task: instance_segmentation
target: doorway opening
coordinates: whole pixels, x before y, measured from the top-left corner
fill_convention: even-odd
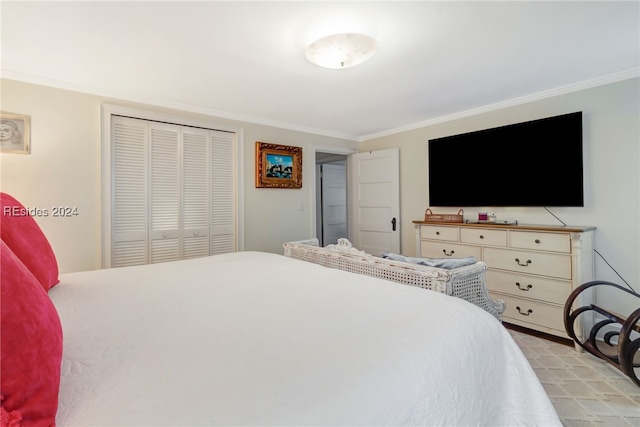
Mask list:
[[[347,155],[334,153],[316,152],[315,174],[316,178],[316,198],[315,202],[316,210],[316,233],[320,246],[337,243],[338,238],[348,237],[348,220],[347,203],[348,199],[347,172]]]

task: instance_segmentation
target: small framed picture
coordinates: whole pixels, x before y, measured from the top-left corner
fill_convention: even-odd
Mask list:
[[[302,187],[302,147],[297,147],[273,144],[261,142],[256,142],[256,187],[277,188],[291,188],[298,189]]]
[[[0,152],[7,153],[30,154],[30,116],[4,112],[0,112]]]

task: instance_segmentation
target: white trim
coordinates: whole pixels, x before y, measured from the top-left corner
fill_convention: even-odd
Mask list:
[[[3,70],[1,77],[13,80],[83,93],[135,103],[199,114],[232,120],[314,134],[357,142],[361,139],[357,136],[324,129],[319,129],[247,115],[222,111],[152,98],[133,96],[129,94],[92,87],[85,86],[57,80],[35,76],[28,74]]]
[[[369,140],[413,130],[458,119],[506,108],[523,104],[556,96],[600,86],[625,80],[640,77],[640,68],[637,68],[560,87],[488,105],[435,118],[380,132],[362,136],[358,139],[360,143]]]
[[[101,233],[102,237],[101,254],[102,269],[111,265],[111,191],[112,187],[111,148],[111,116],[116,115],[204,128],[234,133],[237,140],[236,151],[236,156],[238,160],[237,169],[237,215],[236,246],[240,252],[244,250],[244,130],[242,126],[220,123],[213,120],[194,118],[172,113],[165,113],[107,103],[102,103],[101,108],[101,186],[102,192],[101,205]]]
[[[333,154],[338,154],[349,155],[358,152],[358,150],[354,148],[345,147],[337,146],[314,146],[314,153],[321,152]]]
[[[524,96],[444,116],[439,117],[384,131],[360,136],[345,134],[333,131],[302,126],[285,122],[281,122],[240,114],[227,112],[155,99],[133,96],[114,91],[84,86],[27,74],[3,70],[0,77],[8,79],[100,96],[159,107],[250,123],[257,124],[358,142],[362,142],[449,121],[526,103],[568,93],[591,88],[633,78],[640,77],[640,67],[628,70]]]
[[[112,187],[111,150],[111,119],[112,115],[108,110],[105,105],[101,105],[101,203],[101,268],[106,268],[111,265],[111,191]]]

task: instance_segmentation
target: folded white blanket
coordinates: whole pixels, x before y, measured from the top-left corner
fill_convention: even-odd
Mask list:
[[[447,269],[452,269],[474,264],[478,261],[475,257],[455,258],[423,258],[409,257],[395,253],[383,252],[381,255],[383,258],[415,264]]]

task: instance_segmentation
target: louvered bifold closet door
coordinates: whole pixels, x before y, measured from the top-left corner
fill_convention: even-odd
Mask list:
[[[182,127],[182,199],[183,259],[209,256],[210,181],[209,130],[189,127]]]
[[[147,206],[148,168],[147,150],[148,130],[148,122],[142,120],[113,116],[111,123],[112,142],[111,146],[112,170],[111,214],[113,219],[111,229],[111,266],[115,267],[144,264],[148,263],[148,246],[147,242],[148,224]]]
[[[150,225],[149,230],[150,262],[154,263],[170,261],[181,259],[180,242],[180,192],[181,184],[180,161],[180,126],[156,122],[149,122],[150,146]]]
[[[235,134],[221,131],[210,131],[211,161],[211,255],[236,251],[236,192],[237,184],[235,172],[235,166],[238,161],[234,147]]]
[[[109,267],[114,267],[171,261],[237,251],[238,226],[237,216],[238,160],[237,134],[175,124],[128,118],[112,115],[110,161],[112,176],[109,191],[111,195],[111,242]]]

